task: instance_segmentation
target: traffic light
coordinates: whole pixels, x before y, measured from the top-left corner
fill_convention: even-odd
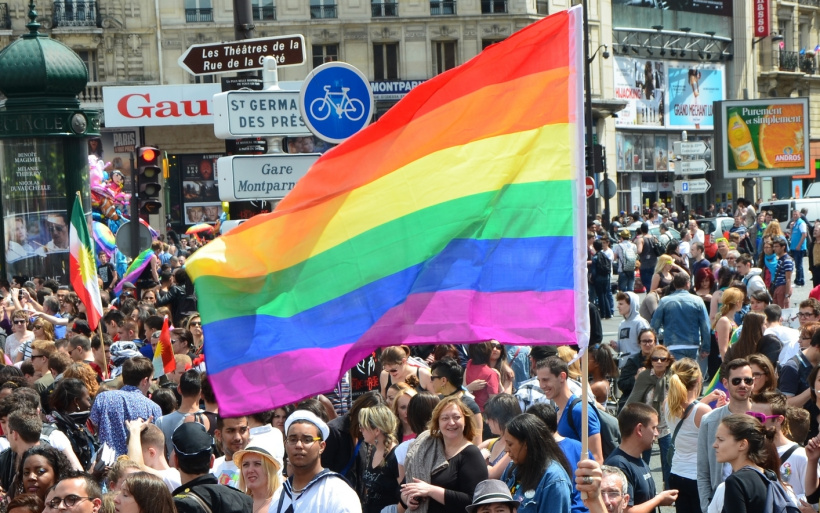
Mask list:
[[[160,149],[150,146],[143,146],[138,148],[137,152],[138,156],[137,161],[137,184],[140,210],[145,214],[158,214],[161,208],[160,195],[161,188],[160,181],[160,176],[162,173]]]

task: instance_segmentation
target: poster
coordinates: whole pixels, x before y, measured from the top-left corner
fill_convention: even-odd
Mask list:
[[[106,162],[105,171],[109,173],[109,178],[121,184],[124,192],[131,194],[131,176],[132,172],[130,160],[131,156],[140,145],[139,135],[137,129],[102,129],[100,137],[91,138],[88,142],[89,155],[94,154]]]
[[[175,159],[178,166],[178,174],[181,178],[181,188],[182,204],[180,209],[175,206],[171,208],[172,219],[181,221],[185,226],[204,222],[209,223],[216,223],[222,211],[221,203],[219,199],[218,184],[216,174],[216,160],[225,155],[219,154],[193,154],[191,155],[176,155]]]
[[[615,122],[617,127],[654,128],[664,126],[664,99],[666,88],[665,66],[668,61],[664,61],[649,59],[614,56],[614,97],[618,99],[627,101],[627,106],[619,112]]]
[[[792,176],[809,175],[811,160],[808,149],[809,123],[808,97],[797,98],[742,100],[724,101],[719,104],[716,135],[718,139],[725,179],[762,176]]]
[[[55,138],[40,139],[14,139],[0,142],[0,159],[2,163],[4,238],[7,277],[41,275],[66,283],[68,279],[68,262],[69,238],[65,183],[63,175],[65,155],[62,142]]]
[[[655,171],[668,171],[669,156],[668,151],[668,136],[662,135],[655,135],[654,161]]]
[[[669,89],[668,98],[668,127],[678,129],[712,129],[714,125],[713,103],[725,99],[725,71],[724,66],[719,64],[683,63],[672,62],[668,66]]]

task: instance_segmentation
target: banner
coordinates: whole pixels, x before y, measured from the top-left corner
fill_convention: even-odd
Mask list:
[[[714,125],[713,102],[725,99],[725,70],[723,65],[719,64],[683,63],[669,62],[668,67],[669,82],[668,107],[668,128],[682,129],[712,129]]]
[[[614,57],[615,66],[614,89],[615,98],[628,101],[626,108],[618,112],[616,120],[616,127],[664,127],[664,97],[666,89],[666,81],[665,66],[668,61],[622,57]]]
[[[754,37],[767,37],[770,33],[770,27],[769,0],[754,0]]]
[[[808,98],[798,98],[741,100],[719,102],[716,136],[722,155],[724,178],[729,179],[763,176],[794,176],[807,175],[811,173],[808,147],[809,123]]]
[[[643,8],[653,8],[674,11],[679,11],[726,16],[732,16],[733,12],[733,5],[732,0],[614,0],[613,5],[613,24],[623,24],[621,18],[627,16],[627,13],[618,13],[623,10],[616,8],[622,6],[631,6]],[[623,14],[623,16],[618,16],[618,14]]]

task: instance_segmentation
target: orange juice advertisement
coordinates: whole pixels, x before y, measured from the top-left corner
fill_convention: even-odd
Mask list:
[[[724,174],[725,178],[736,178],[748,176],[766,176],[809,174],[808,115],[808,98],[776,99],[772,98],[746,101],[731,101],[721,102],[721,125],[722,139],[726,142],[723,148]]]

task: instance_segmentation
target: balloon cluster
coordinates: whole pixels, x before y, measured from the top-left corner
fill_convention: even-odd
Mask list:
[[[89,163],[91,188],[92,210],[93,220],[106,224],[112,233],[116,233],[120,226],[129,220],[127,214],[131,195],[123,192],[124,176],[120,170],[115,169],[109,174],[105,169],[111,165],[94,155],[88,155]]]

